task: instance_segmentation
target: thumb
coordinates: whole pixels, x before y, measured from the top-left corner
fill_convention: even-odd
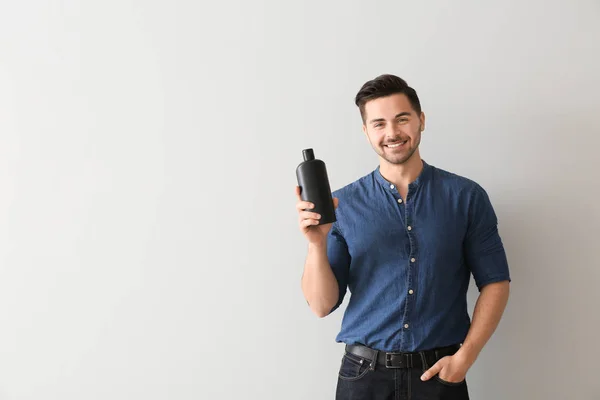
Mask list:
[[[428,380],[439,373],[442,369],[442,365],[439,361],[436,363],[430,368],[426,371],[425,371],[421,377],[421,380],[425,381]]]
[[[334,209],[338,207],[339,201],[339,199],[337,198],[333,198]]]

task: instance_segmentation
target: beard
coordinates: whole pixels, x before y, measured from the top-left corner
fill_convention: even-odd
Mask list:
[[[373,146],[374,149],[379,156],[391,164],[398,165],[406,163],[414,154],[420,145],[421,137],[420,133],[421,129],[421,124],[413,137],[403,138],[399,137],[387,142],[390,143],[400,142],[407,139],[406,145],[405,143],[406,148],[401,150],[394,150],[387,147],[383,144],[377,146]]]

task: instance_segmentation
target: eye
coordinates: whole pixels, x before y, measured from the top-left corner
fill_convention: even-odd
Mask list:
[[[403,123],[408,122],[408,119],[406,118],[402,118],[398,120],[399,123]]]
[[[378,128],[384,125],[381,123],[377,123],[375,124],[374,125],[375,128]]]

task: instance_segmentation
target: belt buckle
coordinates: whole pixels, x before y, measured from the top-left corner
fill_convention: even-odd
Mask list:
[[[398,366],[394,366],[392,363],[393,359],[398,356],[402,354],[400,353],[386,353],[386,368],[390,369],[393,368],[402,368]]]
[[[412,367],[412,359],[409,354],[401,353],[386,353],[386,361],[385,366],[389,369],[408,368]],[[397,357],[401,357],[400,364],[401,365],[395,366],[392,363],[393,359]]]

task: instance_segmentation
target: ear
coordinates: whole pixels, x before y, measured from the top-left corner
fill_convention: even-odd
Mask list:
[[[425,113],[423,112],[421,112],[420,119],[421,130],[422,132],[425,128]]]

